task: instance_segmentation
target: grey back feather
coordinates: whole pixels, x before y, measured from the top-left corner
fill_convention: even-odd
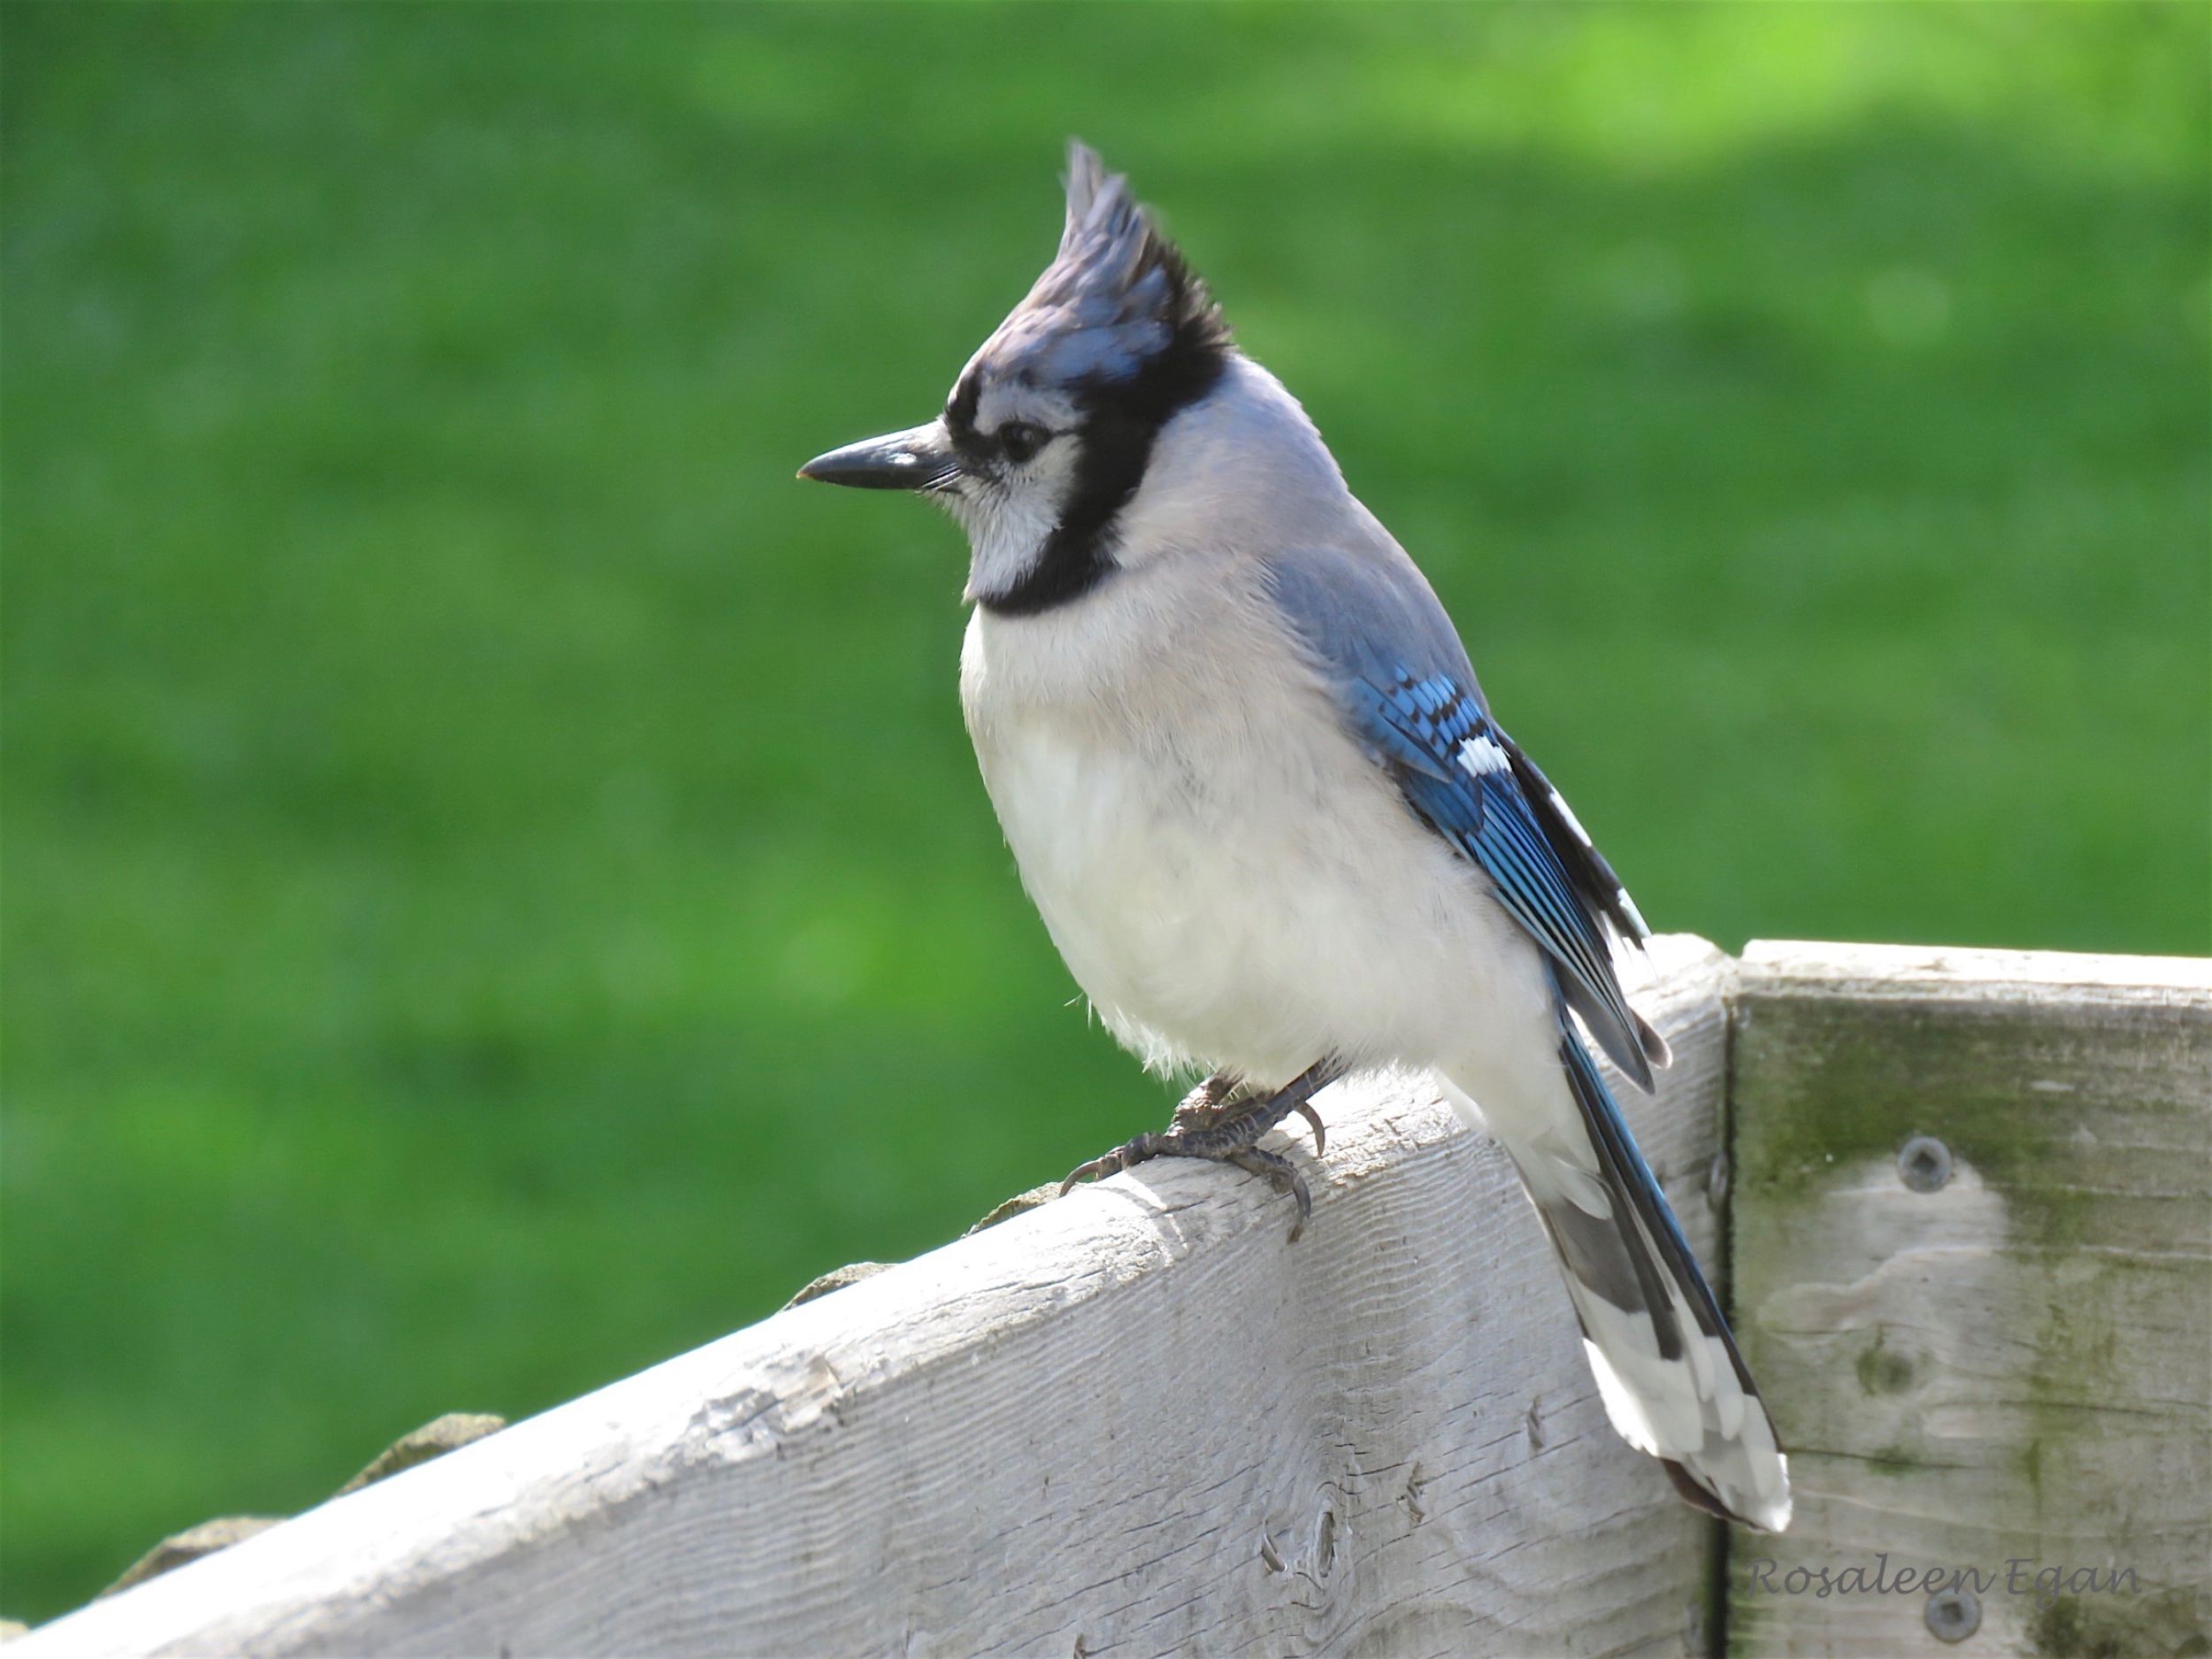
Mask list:
[[[1462,641],[1425,576],[1396,543],[1381,534],[1379,546],[1358,548],[1331,546],[1289,548],[1264,559],[1267,584],[1279,609],[1328,673],[1341,680],[1365,679],[1378,685],[1392,684],[1402,671],[1421,679],[1442,673],[1455,680],[1486,714],[1487,708]]]

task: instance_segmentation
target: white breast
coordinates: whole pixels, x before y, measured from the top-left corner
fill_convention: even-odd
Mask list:
[[[1393,787],[1341,728],[1329,699],[1274,629],[1273,613],[1256,595],[1236,595],[1232,572],[1195,557],[1117,577],[1081,603],[1032,618],[973,617],[963,652],[962,697],[984,777],[1026,887],[1071,972],[1117,1037],[1156,1068],[1194,1063],[1279,1084],[1328,1054],[1360,1065],[1434,1064],[1481,1045],[1490,1010],[1509,1014],[1517,1031],[1547,1007],[1532,949],[1489,895],[1485,877],[1408,811]],[[1206,637],[1194,636],[1183,587],[1205,586]]]

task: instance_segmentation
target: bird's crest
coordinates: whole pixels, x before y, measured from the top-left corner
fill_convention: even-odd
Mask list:
[[[1107,173],[1096,152],[1079,141],[1070,142],[1064,229],[1055,258],[977,357],[971,370],[1097,395],[1166,377],[1179,380],[1199,368],[1209,380],[1229,348],[1228,331],[1206,288],[1133,197],[1125,175]]]

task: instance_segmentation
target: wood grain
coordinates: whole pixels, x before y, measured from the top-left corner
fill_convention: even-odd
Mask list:
[[[1314,1164],[1317,1213],[1302,1242],[1287,1247],[1288,1204],[1250,1176],[1171,1161],[1147,1166],[875,1276],[384,1482],[20,1639],[9,1659],[100,1654],[1156,1655],[1580,1655],[1704,1652],[1713,1530],[1605,1425],[1550,1255],[1501,1154],[1461,1128],[1422,1079],[1375,1081],[1322,1096],[1329,1152]],[[1728,960],[1701,941],[1655,941],[1655,980],[1637,995],[1678,1055],[1655,1102],[1621,1087],[1621,1096],[1696,1246],[1710,1258],[1715,1224],[1707,1188],[1723,1118]]]
[[[1792,1452],[1798,1518],[1785,1540],[1737,1539],[1729,1570],[1728,1646],[1740,1655],[2012,1654],[2162,1655],[2212,1652],[2212,962],[1763,943],[1748,949],[1740,972],[1733,1060],[1736,1183],[1732,1218],[1738,1330]],[[1881,1570],[1978,1569],[1978,1632],[1955,1648],[1930,1634],[1925,1588],[1865,1590]],[[1920,1134],[1940,1141],[1951,1159],[1948,1183],[1925,1193],[1900,1179],[1899,1151]],[[2083,1569],[2104,1578],[2131,1567],[2136,1589],[2088,1588]],[[2065,1583],[2037,1584],[2032,1575],[2055,1567]]]

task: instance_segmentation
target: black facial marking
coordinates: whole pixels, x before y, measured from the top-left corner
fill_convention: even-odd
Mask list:
[[[1144,270],[1156,264],[1168,273],[1171,296],[1164,315],[1172,326],[1169,340],[1125,380],[1090,379],[1074,388],[1083,418],[1075,435],[1080,446],[1071,495],[1034,565],[1009,589],[980,597],[982,607],[1000,616],[1033,615],[1070,602],[1089,591],[1115,568],[1112,542],[1115,520],[1141,485],[1156,435],[1170,418],[1210,392],[1226,366],[1232,345],[1226,326],[1207,292],[1172,246],[1156,234],[1149,237]]]
[[[944,420],[949,432],[956,443],[974,437],[974,424],[981,393],[980,375],[972,369],[962,378],[946,408]]]

